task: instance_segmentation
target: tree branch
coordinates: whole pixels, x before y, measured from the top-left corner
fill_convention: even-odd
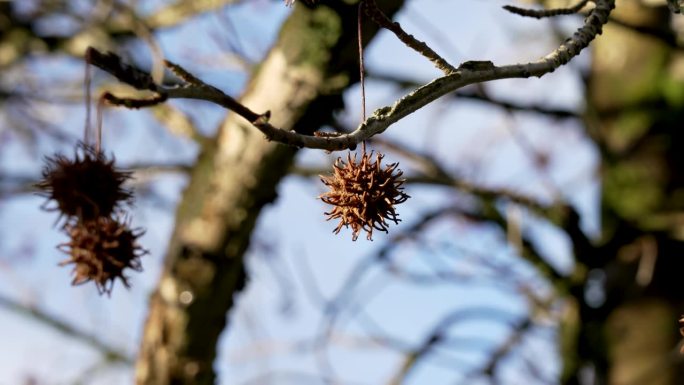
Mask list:
[[[580,0],[575,6],[564,8],[560,8],[540,10],[531,10],[508,5],[502,7],[504,9],[510,12],[521,16],[537,18],[538,19],[557,16],[564,15],[569,15],[577,13],[588,4],[590,0]]]
[[[539,60],[523,64],[497,66],[487,61],[465,62],[452,73],[436,79],[412,92],[395,102],[393,106],[387,106],[377,110],[352,132],[336,136],[313,136],[275,127],[269,123],[270,112],[258,113],[251,110],[220,90],[204,83],[190,84],[183,87],[168,88],[158,85],[151,86],[144,77],[132,76],[132,71],[106,55],[98,56],[93,48],[89,49],[89,56],[93,64],[112,74],[121,80],[136,87],[160,93],[171,99],[178,98],[204,100],[220,105],[240,115],[261,131],[267,139],[297,147],[302,147],[332,151],[355,148],[357,144],[385,131],[389,126],[437,99],[468,85],[494,80],[510,78],[527,78],[533,76],[541,77],[567,63],[581,52],[598,35],[602,32],[602,26],[608,22],[609,16],[615,5],[615,0],[596,0],[596,6],[589,13],[583,25],[567,40],[556,49]]]
[[[24,305],[10,298],[0,295],[0,307],[12,312],[28,317],[41,323],[59,332],[82,342],[100,352],[106,357],[108,361],[132,364],[133,362],[132,358],[126,353],[113,348],[109,346],[94,335],[89,334],[77,329],[70,325],[34,307]]]
[[[396,35],[398,39],[406,45],[422,55],[432,62],[435,66],[446,74],[449,74],[457,70],[425,43],[417,39],[403,30],[400,24],[391,20],[383,13],[374,0],[363,0],[362,5],[366,14],[375,22],[380,26],[390,31]]]
[[[548,107],[540,104],[522,104],[509,100],[498,99],[491,96],[487,93],[482,93],[481,90],[460,90],[450,94],[453,98],[458,100],[465,99],[486,103],[510,112],[526,112],[544,115],[552,118],[563,119],[581,119],[579,112],[568,109]],[[391,83],[405,89],[421,87],[419,83],[410,79],[387,74],[367,73],[367,79]]]

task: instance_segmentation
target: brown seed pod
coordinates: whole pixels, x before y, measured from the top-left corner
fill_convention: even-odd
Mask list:
[[[69,255],[69,259],[62,261],[60,265],[74,264],[72,285],[78,285],[91,280],[95,282],[99,292],[110,294],[115,281],[118,277],[125,286],[129,287],[128,281],[122,272],[127,268],[137,271],[142,271],[140,257],[148,252],[137,245],[137,238],[142,235],[143,231],[139,229],[131,230],[127,224],[108,217],[101,217],[94,220],[69,223],[65,226],[65,231],[71,237],[70,242],[59,245],[59,249]]]
[[[389,164],[383,169],[381,163],[383,155],[377,154],[375,161],[371,161],[372,153],[368,154],[364,152],[359,163],[356,162],[356,154],[353,159],[348,153],[346,163],[338,158],[333,167],[335,172],[329,176],[320,176],[323,183],[331,189],[318,197],[325,202],[334,206],[333,210],[325,213],[328,220],[341,219],[334,232],[338,234],[343,226],[352,228],[352,240],[356,240],[361,230],[367,231],[367,240],[372,240],[372,234],[374,229],[387,232],[389,219],[396,223],[400,222],[394,206],[404,202],[410,197],[402,191],[404,180],[400,178],[403,172],[397,169],[398,163]]]
[[[75,152],[74,161],[58,154],[53,157],[47,157],[45,166],[42,173],[43,179],[36,185],[48,199],[43,208],[47,210],[56,211],[69,218],[79,218],[86,221],[93,220],[99,217],[105,217],[113,215],[122,202],[129,203],[132,199],[132,193],[121,186],[131,177],[131,173],[118,170],[114,167],[114,160],[108,160],[104,154],[85,144],[79,144]],[[51,201],[56,201],[57,207],[48,208],[47,204]]]

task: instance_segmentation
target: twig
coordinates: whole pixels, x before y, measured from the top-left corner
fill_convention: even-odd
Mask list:
[[[363,0],[360,6],[363,6],[366,13],[372,20],[380,26],[394,33],[400,41],[425,57],[435,64],[435,66],[446,74],[454,73],[457,69],[450,64],[433,50],[425,43],[417,39],[403,30],[398,22],[392,22],[380,9],[374,0]]]
[[[84,97],[85,109],[85,113],[84,136],[85,143],[89,143],[89,135],[91,120],[91,76],[92,68],[86,59],[85,63],[84,74],[84,91],[85,99]]]
[[[0,307],[21,315],[28,317],[54,329],[64,334],[83,342],[104,354],[109,361],[129,364],[133,364],[133,359],[126,354],[109,346],[94,335],[89,334],[77,329],[70,325],[34,307],[27,306],[7,297],[0,295]]]
[[[478,91],[470,91],[460,90],[451,94],[455,99],[464,98],[491,104],[494,106],[499,107],[507,111],[516,112],[527,112],[546,115],[553,118],[564,119],[581,119],[580,114],[576,111],[560,108],[547,107],[539,104],[519,104],[512,101],[499,99],[495,98],[488,94],[483,94]],[[419,82],[406,78],[401,78],[393,75],[372,73],[367,73],[367,78],[386,82],[390,82],[403,88],[415,88],[420,86]]]
[[[538,19],[563,15],[569,15],[578,13],[591,0],[582,0],[574,6],[565,8],[559,8],[540,10],[533,10],[507,5],[502,8],[510,12],[521,16],[537,18]]]
[[[440,343],[447,334],[449,329],[455,324],[472,319],[484,319],[496,321],[501,320],[502,323],[509,324],[513,322],[507,319],[513,317],[513,315],[503,310],[491,307],[471,307],[463,309],[457,309],[447,315],[431,328],[431,332],[423,342],[413,353],[406,356],[403,361],[399,370],[388,384],[393,385],[403,384],[410,373],[417,365],[421,360],[425,359],[435,345]]]
[[[202,86],[204,83],[199,79],[181,66],[169,60],[164,60],[164,65],[172,71],[178,78],[182,80],[186,83],[192,85],[198,86]]]
[[[87,62],[109,73],[114,76],[120,81],[129,85],[139,90],[148,90],[154,92],[160,93],[160,89],[155,82],[151,75],[130,65],[123,62],[119,56],[111,52],[103,53],[91,47],[86,50],[85,58]]]
[[[215,103],[237,113],[258,128],[268,139],[293,146],[332,151],[348,149],[355,149],[357,144],[385,131],[391,125],[437,99],[468,85],[494,80],[512,78],[527,78],[533,76],[541,77],[567,63],[581,52],[602,30],[615,6],[615,0],[596,0],[596,6],[589,12],[584,24],[567,40],[556,49],[539,60],[523,64],[496,66],[489,62],[465,62],[454,72],[434,80],[412,92],[395,102],[393,106],[387,106],[377,110],[352,132],[335,137],[307,135],[275,127],[268,123],[270,112],[256,113],[216,88],[208,85],[167,88],[150,83],[152,77],[128,66],[122,65],[120,59],[113,59],[112,54],[104,55],[91,48],[87,51],[92,58],[100,57],[108,60],[92,60],[93,64],[117,77],[122,81],[140,89],[145,89],[162,94],[166,94],[168,98],[181,98],[203,100]]]
[[[633,24],[625,20],[611,16],[608,22],[612,25],[616,25],[633,31],[643,35],[652,37],[660,40],[671,48],[680,51],[684,50],[678,41],[677,35],[673,31],[668,28],[666,24],[655,27],[647,25],[639,25]]]
[[[508,354],[517,346],[519,346],[520,342],[526,333],[535,325],[531,318],[525,318],[517,323],[513,329],[511,334],[506,341],[495,350],[491,355],[488,361],[482,369],[482,373],[490,377],[494,377],[497,368]]]
[[[363,47],[362,28],[363,14],[362,9],[364,2],[362,1],[359,5],[358,11],[357,22],[357,31],[358,47],[359,63],[361,94],[362,122],[366,120],[366,106],[365,75],[364,52]]]
[[[167,100],[166,94],[156,94],[148,98],[123,98],[117,97],[112,94],[106,91],[101,98],[102,101],[115,106],[122,106],[131,109],[137,109],[154,106],[164,102]]]

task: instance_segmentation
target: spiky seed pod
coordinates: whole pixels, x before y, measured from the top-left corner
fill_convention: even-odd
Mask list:
[[[322,182],[331,189],[318,197],[326,203],[334,206],[332,211],[325,213],[327,220],[341,219],[334,232],[339,233],[342,227],[352,227],[352,240],[356,241],[362,229],[367,232],[367,239],[372,240],[373,229],[388,232],[388,219],[396,223],[400,222],[394,206],[404,202],[410,197],[402,191],[404,180],[400,178],[404,172],[397,169],[398,163],[389,164],[383,169],[381,163],[384,156],[378,153],[374,161],[370,158],[374,155],[363,152],[360,162],[356,163],[356,155],[347,154],[347,163],[338,158],[333,167],[335,172],[329,176],[320,176]]]
[[[131,178],[131,173],[118,170],[114,167],[114,160],[108,160],[104,154],[85,144],[79,144],[75,150],[74,161],[60,154],[46,158],[46,164],[42,173],[43,179],[36,185],[49,200],[43,207],[48,210],[58,210],[63,215],[69,218],[79,218],[85,221],[93,220],[99,217],[107,217],[113,214],[123,202],[130,203],[132,196],[131,192],[123,188],[124,182]],[[47,208],[49,201],[56,201],[57,207]]]
[[[69,259],[61,262],[60,266],[74,264],[72,285],[78,285],[90,281],[94,281],[100,293],[111,293],[115,281],[118,277],[125,286],[129,287],[128,281],[122,272],[127,268],[137,271],[142,271],[140,257],[148,252],[137,245],[137,238],[144,233],[139,229],[131,230],[127,224],[108,217],[101,217],[94,220],[69,223],[65,226],[65,231],[71,237],[70,242],[59,245],[59,249],[69,255]]]

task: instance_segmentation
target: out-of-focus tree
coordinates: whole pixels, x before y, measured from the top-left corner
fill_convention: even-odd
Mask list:
[[[678,339],[671,326],[682,310],[682,294],[678,289],[682,264],[680,256],[683,249],[680,215],[684,202],[681,194],[684,190],[681,125],[684,109],[681,38],[681,17],[669,12],[667,7],[626,0],[611,15],[613,22],[607,26],[604,36],[596,41],[591,69],[587,78],[587,103],[584,125],[601,152],[602,210],[602,232],[599,240],[586,250],[576,250],[576,257],[587,271],[582,288],[587,286],[586,277],[602,282],[604,294],[595,304],[585,290],[577,290],[577,311],[569,321],[571,343],[568,351],[566,373],[567,383],[581,383],[578,368],[591,364],[605,384],[674,384],[682,381],[684,374],[681,358],[673,347]]]
[[[155,192],[154,177],[170,172],[183,174],[187,183],[175,213],[175,222],[149,302],[136,359],[112,346],[100,332],[88,333],[12,293],[0,296],[3,309],[26,315],[104,353],[104,363],[118,362],[134,368],[137,384],[212,384],[217,380],[219,336],[236,328],[237,297],[256,284],[248,256],[269,255],[266,264],[283,263],[282,239],[293,237],[300,210],[285,211],[276,235],[262,221],[288,175],[314,180],[333,171],[322,150],[365,152],[367,146],[402,164],[411,201],[400,195],[386,207],[366,198],[383,188],[362,187],[357,197],[348,190],[366,169],[326,182],[342,195],[327,199],[354,230],[354,237],[375,225],[376,248],[354,243],[344,252],[360,254],[331,297],[315,283],[332,273],[313,269],[298,255],[296,274],[322,320],[306,339],[294,341],[287,331],[232,352],[239,356],[257,352],[255,360],[278,351],[313,354],[315,362],[293,364],[291,371],[262,369],[250,383],[347,383],[337,369],[350,361],[368,383],[553,383],[585,385],[678,384],[684,377],[677,322],[683,306],[679,286],[684,190],[681,123],[684,119],[683,23],[674,5],[643,0],[551,2],[533,10],[509,5],[496,19],[521,19],[527,29],[542,19],[572,18],[572,33],[565,24],[541,24],[549,41],[524,35],[513,40],[513,49],[488,60],[480,52],[451,64],[453,43],[464,30],[436,32],[431,20],[419,22],[423,3],[394,0],[327,0],[294,2],[267,53],[254,60],[259,33],[231,17],[233,10],[260,12],[275,6],[267,1],[79,2],[48,1],[0,2],[0,93],[3,153],[73,147],[81,132],[62,128],[49,113],[72,111],[82,98],[82,61],[92,77],[95,102],[148,111],[167,137],[180,136],[196,154],[194,162],[154,162],[153,157],[127,166],[135,172],[138,202],[162,200]],[[370,66],[366,74],[371,85],[391,85],[393,101],[356,123],[348,96],[360,79],[360,51],[369,52],[400,41],[399,47],[436,66],[432,82]],[[565,188],[578,162],[560,146],[534,143],[563,135],[554,127],[528,134],[517,120],[522,115],[561,126],[572,120],[598,155],[596,175],[585,176],[584,184],[601,183],[600,230],[590,235],[581,224],[592,221],[583,201]],[[165,61],[167,46],[183,39],[210,39],[190,27],[173,40],[164,37],[171,29],[200,24],[208,16],[220,20],[222,37],[215,38],[240,80],[201,76],[187,56]],[[587,94],[581,106],[559,108],[521,93],[517,98],[502,98],[489,81],[518,78],[516,85],[539,84],[555,88],[550,72],[577,73],[576,57],[590,45],[591,64],[580,70]],[[492,128],[471,138],[458,137],[459,150],[440,154],[438,135],[428,129],[462,103],[502,117],[509,131],[503,146]],[[32,173],[3,158],[0,195],[9,200],[33,191],[39,164]],[[426,299],[403,299],[390,308],[374,307],[372,299],[392,284],[406,284],[434,302],[435,314],[412,314]],[[223,117],[215,130],[205,130],[188,104],[210,106]],[[425,130],[402,126],[403,135],[392,135],[419,108],[443,107],[421,116]],[[328,355],[352,347],[364,354],[380,349],[380,355],[360,362]],[[391,221],[394,208],[406,219],[383,238],[379,209]],[[418,40],[394,21],[402,10],[426,36]],[[562,266],[558,243],[539,235],[551,232],[567,242],[573,257]],[[430,5],[469,14],[475,9],[500,5],[466,2],[455,5]],[[300,241],[329,252],[332,239],[318,240],[313,228]],[[501,161],[483,142],[498,148],[516,147],[522,155]],[[497,292],[468,300],[442,295],[482,290]],[[384,51],[384,62],[401,62],[399,51]],[[387,38],[377,47],[366,49],[383,28]],[[526,51],[537,44],[544,57],[530,60]],[[100,362],[82,374],[81,381],[92,381]],[[220,382],[235,384],[236,365]],[[431,364],[446,367],[448,374],[430,372]],[[394,327],[403,311],[410,325]],[[290,274],[271,266],[277,281]],[[514,182],[506,177],[517,167],[523,170]],[[280,293],[289,299],[291,288],[281,282]],[[66,60],[65,69],[49,67],[57,59]],[[295,162],[301,152],[317,161]],[[302,366],[319,371],[312,375],[296,371]],[[119,119],[136,113],[119,107]],[[418,146],[422,131],[430,140]],[[450,124],[458,130],[471,121]],[[353,320],[358,331],[343,326]],[[155,261],[145,256],[145,268]]]

